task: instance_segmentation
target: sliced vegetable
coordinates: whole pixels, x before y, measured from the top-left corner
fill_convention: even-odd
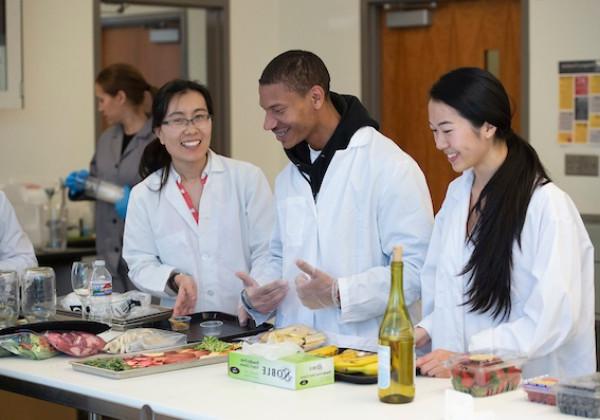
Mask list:
[[[22,332],[5,336],[0,338],[0,347],[16,355],[35,360],[40,360],[52,357],[58,354],[56,350],[51,346],[46,337],[30,332]]]

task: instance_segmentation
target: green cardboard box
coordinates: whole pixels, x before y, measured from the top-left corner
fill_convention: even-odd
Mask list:
[[[229,353],[228,360],[228,377],[295,390],[330,384],[334,383],[334,367],[332,358],[323,358],[301,353],[276,360],[269,360],[258,356],[242,354],[238,351]]]

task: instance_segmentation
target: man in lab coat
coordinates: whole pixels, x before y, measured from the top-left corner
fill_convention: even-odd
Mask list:
[[[11,204],[4,193],[0,190],[0,270],[12,270],[16,271],[20,274],[27,268],[37,266],[37,261],[31,241],[29,239],[22,229]]]
[[[265,68],[259,81],[260,105],[265,111],[264,129],[272,131],[291,161],[277,177],[275,188],[277,218],[270,246],[271,261],[262,278],[252,278],[242,272],[237,275],[245,282],[241,300],[258,323],[275,314],[277,327],[301,323],[326,333],[330,342],[340,346],[372,350],[376,349],[378,330],[387,302],[390,285],[390,257],[394,246],[403,245],[405,252],[404,288],[407,305],[420,299],[419,272],[423,263],[433,223],[431,199],[423,174],[416,162],[393,142],[377,131],[378,125],[356,97],[329,92],[329,72],[322,60],[314,54],[306,51],[292,50],[277,56]]]

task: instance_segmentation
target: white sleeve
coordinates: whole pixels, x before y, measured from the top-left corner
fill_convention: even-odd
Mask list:
[[[444,202],[440,210],[436,216],[426,258],[420,274],[422,310],[422,320],[416,325],[425,329],[428,333],[432,338],[433,324],[434,300],[435,296],[435,284],[437,267],[440,254],[442,233],[444,230],[445,208]]]
[[[152,231],[149,213],[153,209],[149,209],[144,197],[140,194],[141,188],[149,188],[144,184],[138,184],[132,191],[129,200],[124,232],[123,257],[129,266],[129,277],[136,287],[143,291],[162,298],[171,297],[166,291],[166,285],[169,276],[176,268],[162,263],[160,260],[155,238]]]
[[[409,306],[420,299],[421,291],[419,274],[425,258],[433,223],[433,214],[430,194],[423,174],[413,159],[403,159],[390,170],[386,172],[386,181],[379,193],[377,213],[377,228],[381,242],[381,248],[389,263],[394,246],[401,244],[404,248],[404,269],[403,276],[405,303]],[[376,266],[364,272],[338,279],[341,305],[340,322],[357,322],[379,317],[384,313],[388,298],[390,286],[390,266]]]
[[[245,205],[245,210],[247,219],[248,233],[248,240],[251,257],[251,277],[256,278],[264,279],[267,275],[270,258],[269,243],[272,233],[274,224],[274,210],[273,197],[268,182],[260,169],[255,168],[255,173],[249,174],[250,180],[246,180]]]
[[[0,270],[14,270],[21,274],[26,268],[38,266],[32,243],[24,232],[17,218],[14,210],[4,193],[0,191]]]
[[[535,282],[533,289],[523,305],[523,316],[483,331],[471,337],[469,344],[469,350],[488,348],[496,343],[502,343],[502,347],[533,358],[547,355],[555,350],[576,333],[582,312],[589,309],[593,313],[593,307],[584,303],[588,299],[593,300],[593,249],[581,223],[577,211],[565,194],[562,202],[552,203],[541,211],[530,222],[528,234],[535,238],[528,243],[535,248],[531,258],[531,268],[526,269],[529,275],[525,280]],[[523,236],[528,223],[526,221]]]

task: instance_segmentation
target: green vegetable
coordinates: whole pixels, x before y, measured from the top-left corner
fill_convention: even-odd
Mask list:
[[[204,350],[212,352],[223,352],[231,349],[231,344],[222,341],[212,336],[205,336],[202,341],[194,347],[194,350]]]
[[[29,332],[22,332],[6,336],[0,339],[0,347],[9,352],[16,355],[36,360],[46,359],[59,353],[49,344],[49,343],[45,337]]]
[[[131,369],[131,367],[124,362],[121,358],[113,357],[115,358],[101,358],[93,359],[83,362],[86,365],[97,367],[114,371],[122,371]]]

